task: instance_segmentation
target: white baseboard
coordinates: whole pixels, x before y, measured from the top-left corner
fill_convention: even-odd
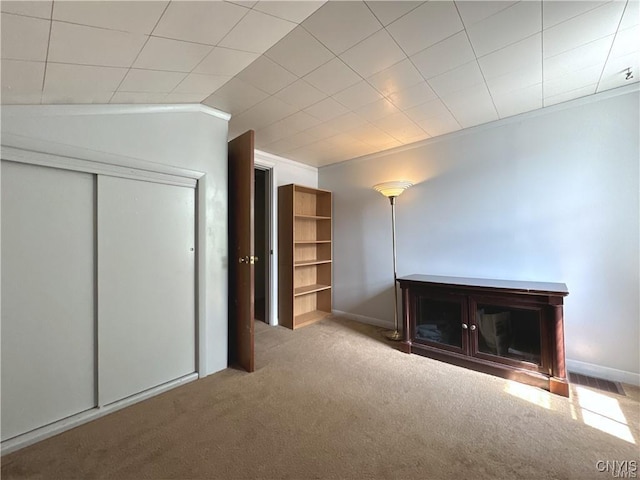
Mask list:
[[[632,385],[636,385],[640,386],[640,374],[597,365],[575,360],[567,359],[566,362],[566,367],[568,371],[603,379],[625,383]]]
[[[372,317],[365,316],[357,314],[350,313],[338,310],[332,310],[332,314],[336,316],[342,317],[362,323],[368,324],[384,328],[390,329],[394,329],[394,325],[393,322],[388,321]]]
[[[184,384],[198,379],[198,373],[193,373],[166,383],[108,405],[91,409],[23,434],[1,442],[1,454],[4,455],[28,446],[86,423],[113,412],[169,390]]]

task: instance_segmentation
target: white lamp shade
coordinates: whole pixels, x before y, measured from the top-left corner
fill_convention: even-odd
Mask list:
[[[395,197],[399,196],[402,192],[413,185],[413,184],[407,181],[391,181],[378,184],[373,186],[374,189],[379,192],[383,195],[387,197]]]

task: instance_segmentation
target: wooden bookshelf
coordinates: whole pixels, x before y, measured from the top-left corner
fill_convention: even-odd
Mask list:
[[[325,317],[331,313],[332,305],[332,194],[328,191],[292,184],[279,187],[278,194],[279,223],[278,227],[279,301],[279,324],[294,329],[308,325]]]

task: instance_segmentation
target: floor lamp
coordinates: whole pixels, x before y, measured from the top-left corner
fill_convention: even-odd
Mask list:
[[[394,283],[393,281],[394,299],[394,330],[384,334],[389,340],[398,341],[402,339],[398,326],[398,297],[396,283],[397,276],[396,269],[396,240],[395,217],[395,200],[403,191],[412,186],[412,183],[405,181],[391,181],[374,185],[373,188],[389,199],[391,204],[392,224],[393,267]]]

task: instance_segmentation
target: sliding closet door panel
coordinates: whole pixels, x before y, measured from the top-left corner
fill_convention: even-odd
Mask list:
[[[99,396],[100,404],[108,404],[195,371],[195,190],[190,188],[103,176],[98,176],[98,260]]]
[[[31,165],[1,161],[1,251],[2,259],[1,278],[2,298],[1,321],[1,359],[2,419],[1,438],[5,440],[96,406],[95,355],[95,315],[94,308],[95,264],[94,257],[95,179],[93,175]]]

